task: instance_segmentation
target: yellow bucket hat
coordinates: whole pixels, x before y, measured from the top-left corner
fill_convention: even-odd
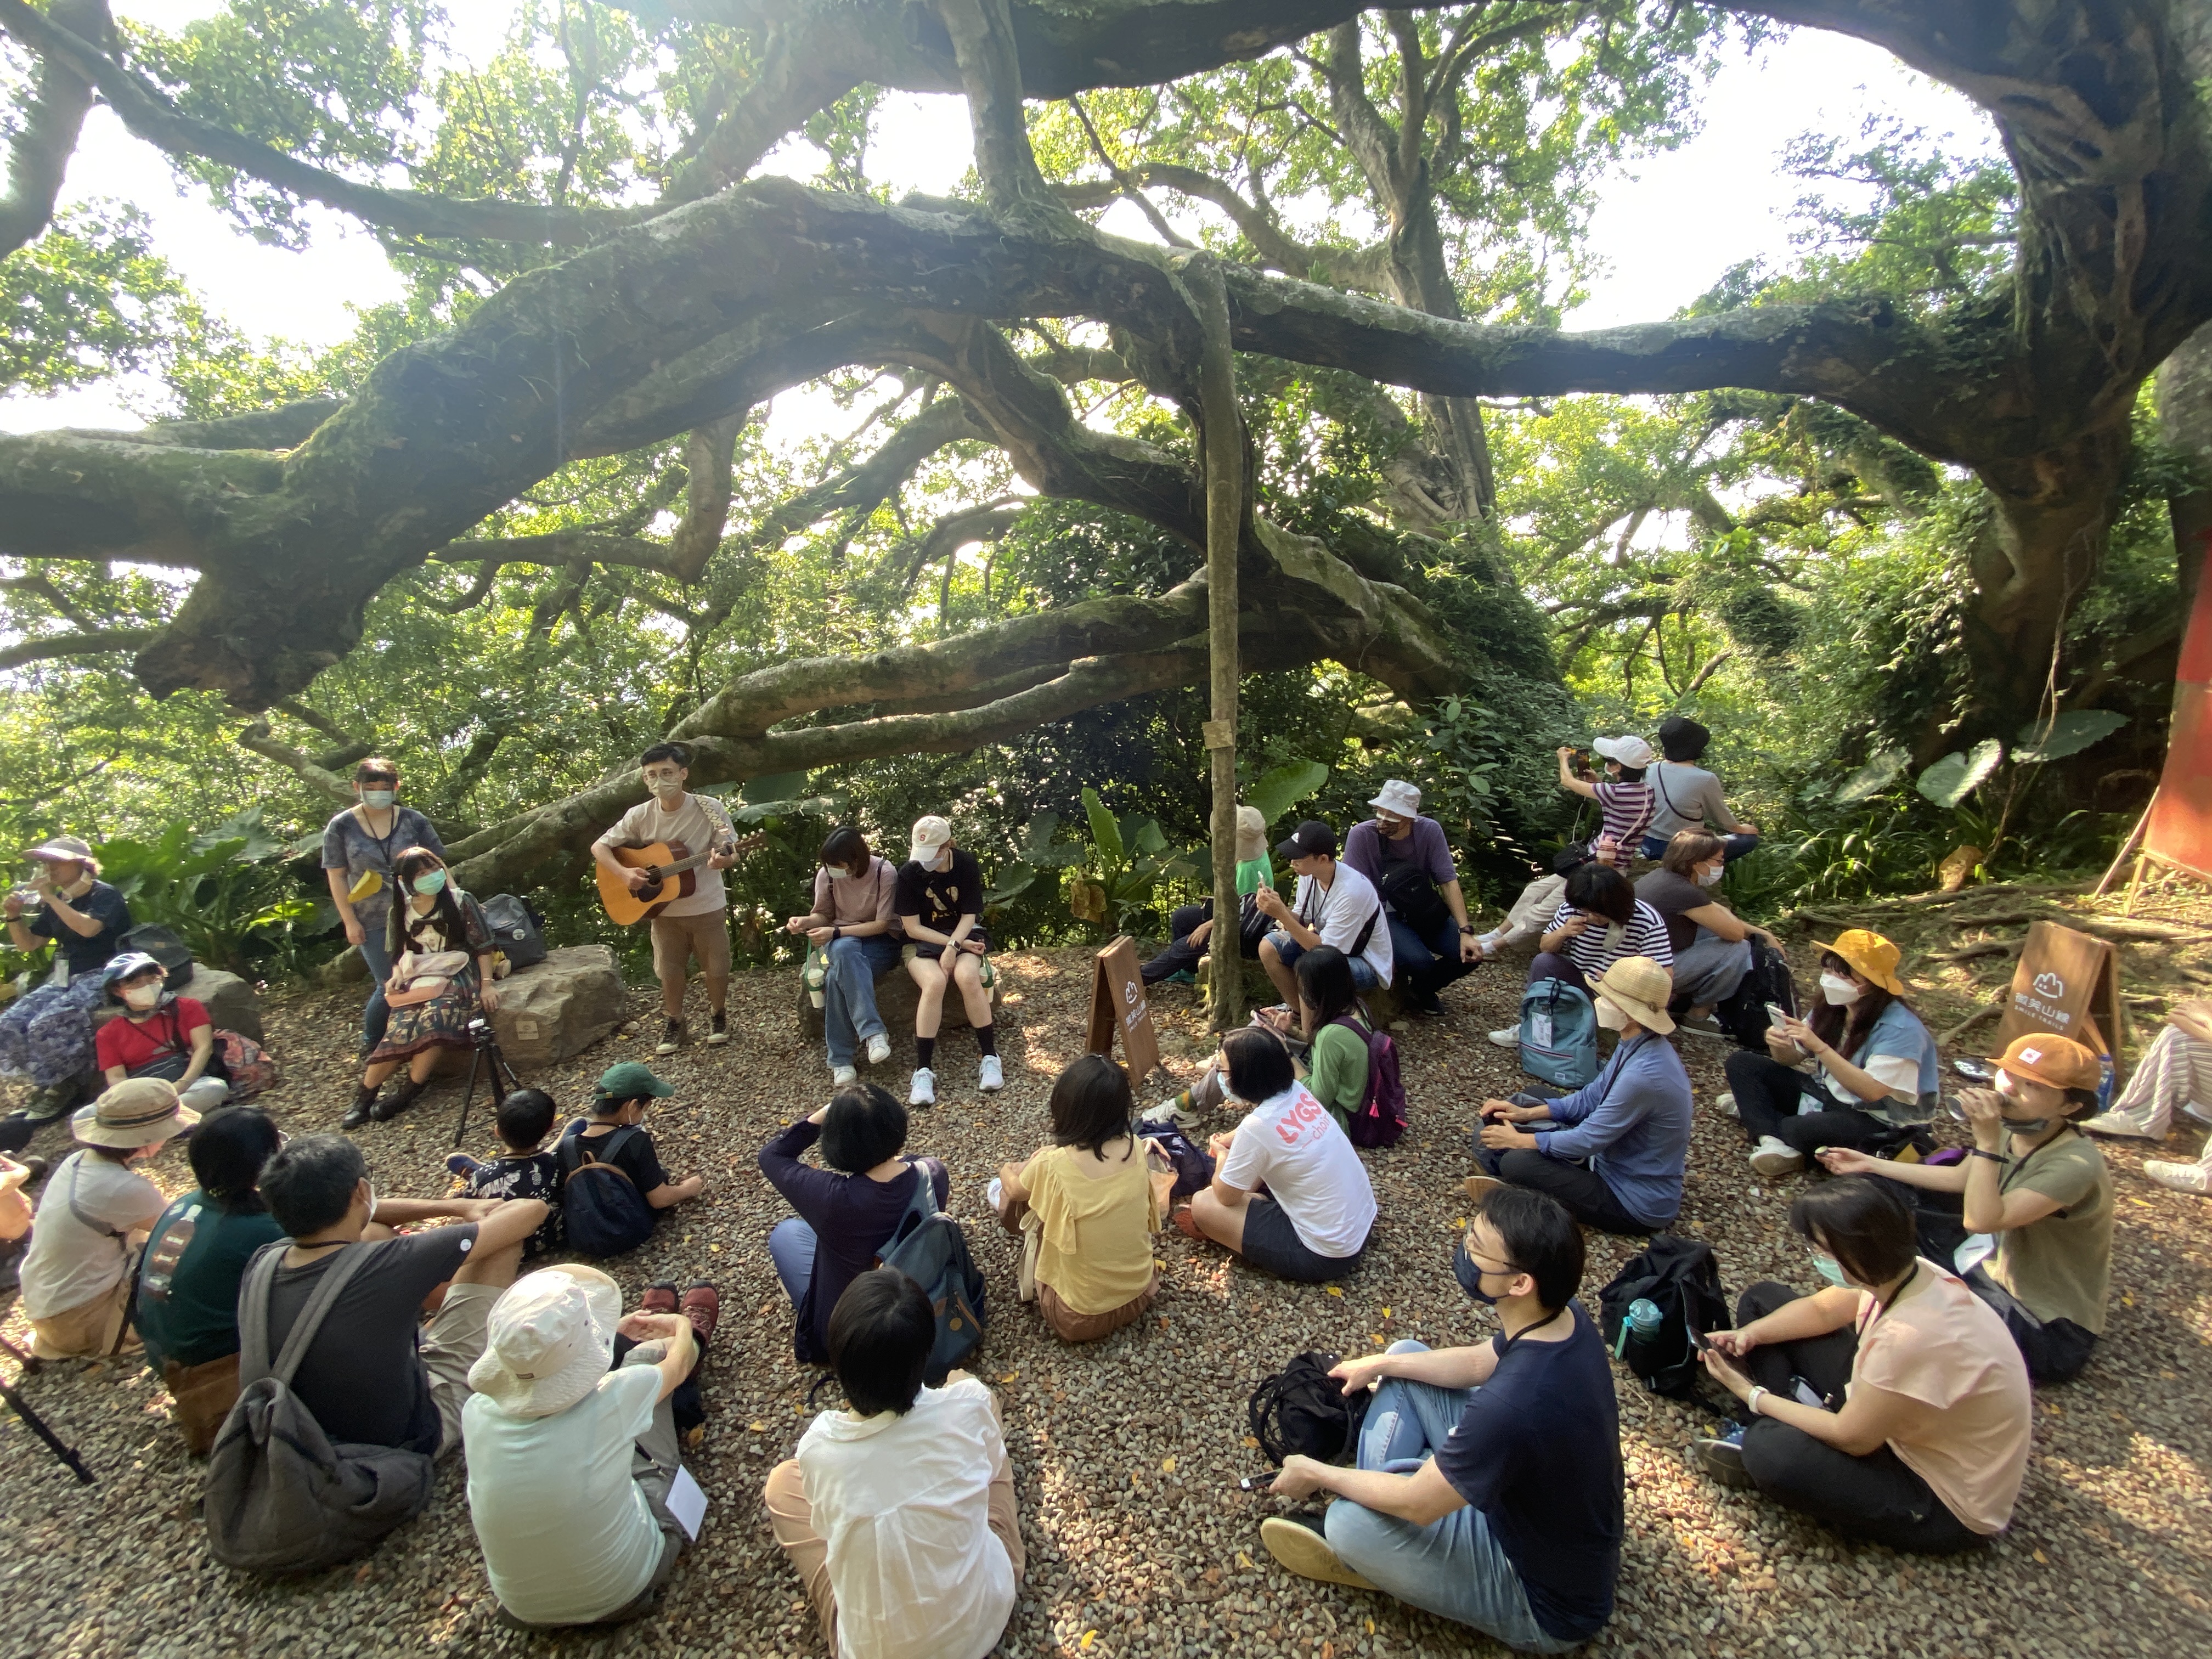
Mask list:
[[[1899,947],[1887,939],[1869,929],[1850,929],[1840,933],[1833,942],[1814,944],[1817,950],[1840,957],[1858,974],[1895,995],[1904,995],[1905,988],[1896,970],[1902,957]]]

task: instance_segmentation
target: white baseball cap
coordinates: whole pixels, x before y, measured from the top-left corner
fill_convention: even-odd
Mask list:
[[[1591,746],[1595,752],[1632,770],[1645,769],[1655,763],[1656,757],[1644,738],[1633,735],[1624,735],[1617,738],[1595,739]]]
[[[932,815],[921,817],[914,823],[910,836],[910,855],[915,861],[927,864],[933,862],[939,852],[952,838],[952,830],[949,822],[942,817]]]
[[[1369,805],[1408,817],[1418,817],[1421,800],[1421,791],[1411,783],[1401,780],[1389,780],[1382,787],[1377,796],[1370,800]]]

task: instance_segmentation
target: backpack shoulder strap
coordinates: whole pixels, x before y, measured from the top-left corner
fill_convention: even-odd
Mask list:
[[[289,1241],[277,1241],[264,1248],[252,1267],[262,1274],[255,1297],[240,1297],[241,1331],[240,1387],[247,1382],[246,1318],[250,1310],[258,1335],[258,1356],[263,1363],[250,1380],[270,1375],[288,1386],[337,1300],[351,1280],[384,1246],[385,1241],[344,1246],[337,1262],[325,1269],[315,1289],[295,1321],[273,1365],[267,1363],[268,1323],[276,1272]]]
[[[82,1206],[77,1196],[77,1188],[86,1154],[81,1152],[69,1160],[70,1181],[65,1197],[66,1205],[74,1218],[85,1228],[120,1242],[128,1238],[128,1229],[117,1227],[88,1213]]]

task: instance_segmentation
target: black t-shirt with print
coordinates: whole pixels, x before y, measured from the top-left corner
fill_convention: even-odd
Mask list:
[[[933,872],[913,860],[901,866],[898,873],[895,909],[900,917],[919,917],[921,926],[940,933],[950,934],[963,915],[981,915],[982,883],[977,861],[971,852],[955,847],[947,870]]]

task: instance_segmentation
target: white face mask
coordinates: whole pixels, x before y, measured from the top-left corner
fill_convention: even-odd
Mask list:
[[[136,986],[125,988],[122,994],[123,999],[131,1008],[140,1010],[151,1010],[158,1005],[163,988],[158,984],[140,987]]]
[[[1595,999],[1595,1015],[1597,1024],[1602,1029],[1616,1032],[1623,1031],[1629,1022],[1626,1011],[1601,995]]]
[[[1697,877],[1698,884],[1702,887],[1708,887],[1719,884],[1725,872],[1725,866],[1722,865],[1698,871]]]
[[[1862,995],[1862,989],[1851,980],[1830,973],[1822,973],[1820,981],[1825,999],[1831,1006],[1848,1006],[1856,1002]]]
[[[942,872],[950,869],[952,860],[951,851],[949,842],[927,866],[933,871]]]
[[[830,866],[823,866],[825,872],[832,881],[848,880],[853,878],[854,872],[843,867]]]

